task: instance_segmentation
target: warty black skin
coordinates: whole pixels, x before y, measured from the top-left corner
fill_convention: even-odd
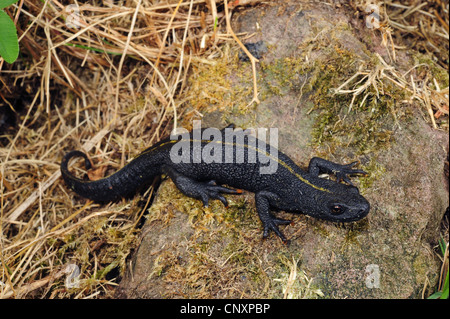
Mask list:
[[[177,140],[166,139],[145,150],[128,164],[112,175],[95,181],[85,181],[74,176],[68,170],[68,162],[73,157],[84,157],[86,169],[92,167],[88,157],[80,151],[73,151],[66,154],[61,163],[62,176],[67,185],[80,196],[99,202],[106,202],[132,195],[142,186],[162,174],[168,174],[181,192],[188,196],[200,199],[206,207],[210,199],[218,199],[228,206],[226,198],[222,194],[240,194],[242,189],[255,193],[256,208],[264,228],[263,237],[267,237],[272,229],[283,241],[288,242],[277,226],[291,222],[272,216],[271,210],[282,210],[295,213],[302,213],[317,218],[337,222],[352,222],[364,218],[370,210],[370,204],[350,182],[348,175],[365,174],[363,170],[351,169],[356,163],[341,165],[316,157],[311,159],[307,171],[302,170],[285,154],[277,150],[277,156],[265,156],[276,150],[267,145],[252,147],[255,143],[255,138],[241,131],[236,135],[243,134],[243,139],[235,138],[232,145],[234,156],[244,151],[243,163],[223,163],[225,147],[221,147],[222,155],[220,162],[205,162],[202,156],[197,164],[193,160],[193,147],[190,148],[190,160],[186,163],[175,163],[171,158],[170,152]],[[272,174],[260,174],[260,167],[265,165],[264,156],[271,161],[276,161],[278,169]],[[201,149],[210,144],[223,146],[225,130],[221,130],[222,141],[201,140]],[[258,155],[257,160],[249,163],[248,149],[255,151]],[[336,175],[337,181],[318,177],[322,172]],[[189,140],[185,143],[191,143],[194,135],[190,131]],[[233,189],[219,185],[225,185],[238,189]],[[340,183],[340,179],[349,184]]]

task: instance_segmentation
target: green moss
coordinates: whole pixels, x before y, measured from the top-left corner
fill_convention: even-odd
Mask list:
[[[428,54],[423,54],[416,51],[413,56],[414,62],[416,66],[416,73],[420,74],[425,71],[430,71],[431,74],[436,80],[441,89],[445,88],[449,86],[449,75],[448,70],[446,70],[433,60],[432,56]],[[430,87],[433,89],[437,89],[434,84],[434,80],[430,79]]]
[[[314,232],[318,233],[319,234],[323,237],[326,238],[330,236],[330,232],[325,228],[323,224],[319,223],[315,223],[313,228]]]
[[[420,254],[416,254],[418,255],[414,256],[413,263],[414,276],[416,283],[422,283],[427,282],[434,283],[438,282],[438,278],[439,274],[434,271],[430,271],[436,265],[433,265],[432,259],[430,255]],[[434,288],[432,284],[428,288],[425,295],[426,296],[432,293]]]
[[[359,186],[360,190],[363,195],[366,189],[370,189],[375,181],[385,174],[386,170],[384,166],[379,163],[378,162],[373,156],[371,159],[367,164],[363,166],[363,170],[368,174],[362,178],[360,178]]]
[[[361,69],[374,70],[380,62],[374,55],[361,66],[361,58],[351,51],[341,46],[332,34],[328,37],[320,37],[318,41],[305,42],[299,49],[300,55],[295,58],[288,57],[275,60],[271,63],[261,63],[259,83],[261,94],[265,98],[275,95],[280,96],[294,92],[306,99],[313,102],[316,119],[312,133],[312,145],[317,148],[317,152],[338,152],[341,147],[351,151],[357,155],[369,153],[391,146],[393,132],[391,127],[403,114],[399,102],[406,98],[406,92],[395,86],[391,82],[377,79],[376,88],[372,85],[355,97],[351,94],[335,94],[334,90],[340,86]],[[358,81],[362,80],[363,74],[354,80],[349,86],[356,85]],[[314,60],[306,57],[313,52],[317,56]]]
[[[356,67],[352,67],[352,63],[347,55],[340,56],[337,51],[332,54],[332,62],[344,67],[347,71],[339,70],[334,70],[323,64],[328,62],[317,62],[314,72],[321,74],[315,78],[316,82],[311,85],[313,93],[311,98],[314,102],[315,108],[319,114],[313,130],[313,143],[318,147],[324,146],[328,149],[338,150],[341,146],[351,150],[358,155],[369,153],[388,147],[392,140],[393,131],[389,129],[396,118],[395,102],[404,98],[404,92],[392,86],[386,85],[385,89],[385,95],[379,95],[372,85],[361,94],[355,97],[351,94],[339,95],[332,93],[333,89],[337,88],[349,78],[348,69],[352,75],[357,72]],[[374,69],[374,65],[368,65],[367,69]],[[352,104],[352,110],[348,107]]]
[[[200,112],[211,112],[215,110],[219,110],[225,114],[233,112],[244,114],[253,106],[248,104],[252,97],[253,92],[251,68],[243,67],[242,62],[239,62],[237,53],[239,49],[236,47],[232,48],[228,45],[223,45],[221,58],[209,61],[210,63],[192,65],[194,69],[192,74],[189,78],[189,95],[187,99],[192,108]],[[189,124],[190,119],[189,113],[183,119]]]
[[[299,75],[304,72],[301,60],[287,57],[287,58],[278,59],[269,64],[263,61],[260,63],[262,76],[260,77],[259,84],[261,87],[261,91],[264,92],[264,97],[266,98],[271,95],[276,95],[280,96],[288,93],[297,87]]]

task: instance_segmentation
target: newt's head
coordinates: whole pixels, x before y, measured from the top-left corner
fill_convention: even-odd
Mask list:
[[[369,213],[370,205],[368,201],[361,195],[356,187],[330,181],[326,181],[333,183],[329,188],[329,192],[322,192],[314,196],[315,204],[316,204],[312,212],[309,212],[311,216],[318,218],[336,222],[351,222],[359,220],[365,217]]]

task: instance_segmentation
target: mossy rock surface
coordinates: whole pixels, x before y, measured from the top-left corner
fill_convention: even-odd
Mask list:
[[[307,216],[278,212],[279,217],[293,219],[294,223],[281,229],[292,242],[287,246],[273,235],[262,241],[262,227],[255,210],[253,194],[247,193],[241,196],[228,196],[230,206],[226,209],[216,200],[205,210],[199,201],[183,196],[169,179],[161,184],[142,233],[142,241],[117,292],[117,297],[140,298],[421,298],[424,285],[433,286],[439,276],[439,261],[432,248],[437,239],[439,223],[448,205],[448,196],[443,171],[448,145],[448,132],[432,129],[427,120],[427,113],[419,103],[409,101],[405,92],[388,82],[379,82],[383,89],[378,95],[374,87],[352,100],[352,95],[335,95],[332,91],[357,72],[361,66],[369,70],[381,62],[376,54],[390,62],[388,52],[380,45],[381,39],[348,12],[324,5],[295,4],[257,7],[233,15],[235,32],[256,33],[248,42],[264,42],[266,50],[258,65],[258,82],[261,104],[257,106],[245,105],[252,98],[251,64],[237,60],[237,50],[226,48],[222,60],[191,77],[193,103],[205,105],[203,125],[221,128],[231,122],[241,127],[277,127],[279,134],[279,148],[301,166],[306,166],[311,156],[320,156],[333,161],[344,163],[358,160],[369,176],[352,179],[373,207],[368,217],[356,223],[343,225],[313,219]],[[405,73],[417,60],[418,53],[400,51],[393,65]],[[220,83],[221,92],[207,83]],[[434,64],[429,70],[440,68]],[[425,289],[425,296],[433,292]]]

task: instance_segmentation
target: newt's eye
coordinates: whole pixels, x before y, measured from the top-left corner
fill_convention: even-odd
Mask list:
[[[330,209],[331,214],[335,215],[339,215],[343,213],[344,212],[344,208],[341,205],[335,204],[331,206]]]

